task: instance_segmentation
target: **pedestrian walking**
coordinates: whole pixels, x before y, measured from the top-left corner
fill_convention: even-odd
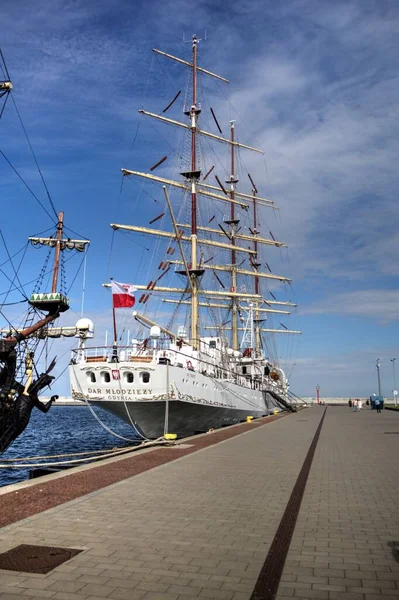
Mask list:
[[[354,412],[358,412],[358,401],[356,398],[353,403],[353,408]]]
[[[362,405],[363,403],[361,399],[359,399],[358,402],[358,406],[359,412],[362,408]]]
[[[348,404],[349,408],[352,408],[352,399],[349,399]]]
[[[376,408],[377,413],[381,413],[381,404],[379,399],[377,397],[374,403]]]

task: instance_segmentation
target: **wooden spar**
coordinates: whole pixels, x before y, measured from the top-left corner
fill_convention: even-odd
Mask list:
[[[224,290],[226,287],[219,277],[215,271],[214,273],[213,273],[219,283]]]
[[[278,208],[274,206],[274,201],[269,199],[257,197],[257,201],[258,201],[263,205],[268,206],[272,208]],[[218,187],[213,185],[204,183],[206,176],[202,180],[198,182],[199,187],[202,187],[207,189],[212,190],[218,191]],[[248,194],[235,190],[235,196],[248,200],[253,201],[253,195]]]
[[[180,182],[178,182],[154,175],[149,174],[125,169],[121,169],[123,175],[128,176],[133,175],[157,182],[184,190],[186,192],[191,192],[191,186],[186,185]],[[215,199],[230,203],[232,201],[229,197],[197,189],[195,193],[208,197],[215,198]],[[248,208],[248,205],[243,202],[235,201],[236,204],[243,208]]]
[[[113,224],[109,225],[115,230],[119,229],[124,230],[137,232],[146,234],[151,235],[156,235],[162,237],[170,238],[176,240],[177,238],[175,233],[143,227],[129,225]],[[231,250],[231,245],[223,243],[210,240],[198,239],[198,243],[217,247],[229,250]],[[254,254],[254,250],[243,248],[237,246],[236,250],[241,252],[245,252],[250,254]],[[180,235],[180,240],[190,242],[192,238],[190,236]],[[193,262],[191,269],[195,269]]]
[[[52,293],[56,293],[57,289],[58,277],[60,257],[61,247],[61,242],[63,231],[63,225],[64,213],[61,211],[58,216],[57,230],[56,235],[57,244],[55,248],[54,264],[52,284],[52,290],[51,288]]]
[[[153,224],[154,223],[160,219],[165,215],[165,212],[162,213],[151,220],[150,219],[149,224]]]
[[[257,297],[252,294],[242,293],[237,292],[206,290],[199,289],[198,292],[199,295],[207,296],[226,297],[235,297],[247,299],[257,299],[260,301],[264,300],[261,296]],[[166,293],[170,293],[185,294],[189,293],[187,289],[177,288],[172,288],[160,286],[155,286],[151,291],[155,292]],[[134,287],[138,290],[146,290],[148,289],[146,285],[135,284]],[[110,284],[101,284],[105,287],[110,287]]]
[[[232,235],[227,232],[221,224],[218,224],[218,225],[220,229],[226,237],[230,240],[232,240]]]
[[[214,169],[214,167],[215,169],[214,164],[208,171],[203,178],[203,181],[205,181],[210,174]],[[212,187],[215,189],[217,189],[216,186],[209,186]],[[201,183],[199,183],[198,181],[199,185],[206,185]]]
[[[227,192],[222,183],[217,175],[215,175],[215,178],[218,183],[220,188],[224,193],[227,197]]]
[[[250,174],[248,172],[248,177],[252,185],[254,191],[257,196],[258,192],[258,191],[256,186]]]
[[[289,283],[291,280],[285,277],[277,275],[260,272],[237,268],[236,272],[242,275],[246,275],[256,277],[260,277],[268,279],[276,280]],[[231,272],[231,266],[223,265],[209,265],[205,262],[201,264],[201,269],[205,269],[216,270],[220,271]],[[170,260],[169,263],[172,264],[178,264],[183,265],[182,261],[174,260]]]
[[[181,90],[179,90],[173,99],[166,107],[162,112],[165,113],[174,103],[177,99],[181,93]]]
[[[209,307],[224,308],[228,310],[230,310],[232,305],[228,304],[209,303],[205,302],[200,302],[197,304],[201,307]],[[166,299],[162,299],[162,302],[166,303],[177,304],[182,304],[189,305],[192,303],[188,300],[182,300]]]
[[[162,121],[167,123],[181,127],[187,129],[191,129],[191,127],[179,121],[158,115],[154,113],[140,109],[139,113]],[[197,133],[223,143],[232,144],[231,140],[203,130],[197,128]],[[253,151],[257,153],[264,154],[262,150],[235,141],[233,146]]]
[[[244,209],[248,209],[248,205],[242,201],[233,200],[229,197],[228,196],[224,196],[224,197],[218,194],[212,193],[214,192],[209,192],[205,190],[197,189],[197,194],[199,194],[203,196],[213,198],[230,203],[232,203],[239,206]]]
[[[192,281],[187,263],[181,241],[181,236],[179,233],[170,200],[168,192],[166,186],[162,186],[167,203],[171,218],[175,233],[183,263],[191,290],[193,290],[193,286]]]
[[[288,330],[272,329],[262,328],[261,331],[263,332],[278,333],[297,334],[302,334],[302,331],[294,330]]]
[[[296,304],[291,302],[285,301],[276,301],[264,300],[264,302],[268,305],[275,305],[290,306],[295,307],[298,305]]]
[[[225,304],[206,302],[199,302],[199,306],[204,307],[220,308],[230,310],[231,308],[231,304]],[[272,313],[283,314],[288,315],[292,314],[288,311],[260,308],[258,310],[259,312]],[[162,299],[162,302],[166,303],[179,304],[191,304],[191,301],[186,300]]]
[[[278,333],[297,334],[302,334],[302,331],[294,330],[269,329],[265,328],[260,328],[261,333],[262,332]],[[221,326],[216,325],[214,326],[205,326],[204,329],[212,330],[216,330],[220,329]],[[232,328],[224,326],[223,327],[224,330],[229,330]],[[238,328],[239,331],[244,331],[247,329],[243,328]]]
[[[157,326],[164,333],[173,339],[176,339],[176,335],[169,330],[163,327],[154,321],[136,311],[133,311],[133,315],[134,319],[140,322],[141,321],[146,324],[152,326]]]
[[[171,338],[171,339],[176,340],[177,336],[172,332],[166,328],[160,325],[147,317],[136,311],[134,311],[133,316],[138,322],[142,322],[146,324],[151,326],[155,326],[159,327],[160,330]],[[183,340],[182,339],[183,344],[189,345],[189,343]]]
[[[216,125],[218,129],[220,134],[222,134],[223,133],[212,107],[210,107],[210,110]]]
[[[159,161],[153,165],[150,169],[151,173],[153,171],[165,161],[167,160],[167,156],[165,154]]]
[[[27,328],[23,330],[18,330],[18,332],[4,339],[7,341],[12,341],[19,342],[24,339],[30,336],[40,329],[44,327],[59,317],[59,313],[57,312],[47,316],[36,323]]]
[[[240,239],[253,242],[255,240],[260,243],[267,245],[272,245],[278,247],[288,247],[284,243],[275,240],[271,240],[266,238],[262,238],[257,236],[245,234],[235,234],[236,239]],[[217,229],[199,226],[196,228],[200,231],[204,231],[210,233],[221,235],[221,231]],[[179,227],[187,228],[190,225],[186,224],[178,224]]]
[[[174,56],[167,53],[154,48],[153,47],[153,52],[166,57],[192,68],[193,64],[189,62]],[[229,80],[223,77],[213,73],[203,68],[197,66],[196,69],[201,72],[205,74],[227,83],[229,83]]]

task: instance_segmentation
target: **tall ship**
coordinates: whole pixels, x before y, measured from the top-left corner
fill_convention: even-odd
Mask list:
[[[181,133],[179,148],[173,152],[180,163],[180,177],[168,178],[168,156],[161,157],[148,171],[122,169],[123,177],[139,181],[159,195],[154,199],[159,211],[148,222],[147,201],[135,209],[136,224],[127,225],[111,223],[113,230],[137,237],[152,248],[148,264],[140,264],[140,273],[131,280],[132,256],[126,261],[116,280],[102,285],[112,288],[113,316],[113,339],[111,344],[91,346],[89,340],[93,334],[89,319],[80,330],[78,348],[74,351],[70,367],[71,396],[103,408],[131,424],[141,437],[151,439],[173,434],[185,436],[268,414],[277,407],[295,411],[296,396],[289,390],[289,382],[276,356],[271,357],[276,337],[300,334],[282,323],[277,327],[270,324],[272,318],[284,318],[297,304],[276,298],[277,288],[282,284],[290,290],[290,278],[273,273],[265,253],[285,247],[265,226],[264,212],[277,210],[274,201],[259,195],[255,173],[244,172],[243,165],[248,156],[263,154],[261,150],[240,141],[236,133],[239,124],[230,120],[228,135],[224,135],[215,110],[199,97],[204,89],[201,79],[213,80],[219,87],[229,81],[201,66],[198,54],[199,39],[193,35],[191,60],[186,60],[156,49],[154,55],[187,70],[189,76],[185,93],[178,90],[163,111],[158,113],[140,109],[141,115],[166,127],[163,137],[171,126]],[[172,118],[164,113],[177,109],[179,97],[183,97],[183,118]],[[118,324],[123,307],[125,340]],[[204,112],[212,127],[202,128]],[[170,171],[177,172],[175,163]]]
[[[38,202],[52,222],[52,227],[28,238],[27,245],[14,254],[9,247],[7,239],[0,230],[2,260],[1,265],[1,281],[0,308],[1,323],[0,328],[0,455],[24,432],[29,422],[33,408],[47,413],[57,395],[51,396],[51,400],[45,404],[40,401],[39,396],[47,388],[56,383],[57,378],[52,374],[57,358],[48,358],[52,351],[50,343],[54,338],[75,336],[77,328],[56,327],[58,318],[69,309],[65,271],[65,251],[84,253],[89,242],[66,237],[68,229],[64,222],[64,213],[56,211],[35,156],[15,100],[10,100],[17,113],[50,202],[51,213],[32,191],[21,175],[1,149],[1,155]],[[13,85],[2,52],[0,48],[0,71],[6,79],[0,79],[0,122],[3,118],[8,100],[11,96]],[[48,249],[41,268],[34,279],[32,265],[37,263],[29,260],[28,247]],[[20,226],[16,226],[11,239],[15,240]],[[32,293],[28,296],[25,289],[33,285]],[[23,280],[29,274],[28,284]],[[18,314],[17,318],[14,309],[18,306]],[[4,194],[10,204],[6,189]]]

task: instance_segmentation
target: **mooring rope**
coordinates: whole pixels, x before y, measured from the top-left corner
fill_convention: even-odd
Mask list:
[[[26,468],[49,467],[55,467],[59,466],[80,464],[80,463],[85,462],[89,465],[88,461],[94,461],[112,457],[114,457],[148,447],[159,445],[173,445],[176,443],[171,440],[166,440],[162,437],[155,440],[147,441],[141,443],[137,445],[112,452],[112,451],[105,450],[106,454],[103,454],[89,458],[74,459],[69,461],[49,462],[21,464],[3,463],[0,464],[0,469],[15,469]],[[39,457],[32,457],[25,459],[14,459],[14,461],[32,460]],[[64,456],[69,456],[60,454],[55,456],[63,457]],[[71,454],[71,456],[78,454]]]

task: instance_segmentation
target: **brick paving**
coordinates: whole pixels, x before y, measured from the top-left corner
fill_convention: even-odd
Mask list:
[[[163,448],[157,447],[147,448],[116,458],[75,469],[49,477],[45,476],[41,478],[40,486],[26,482],[22,485],[8,486],[11,491],[7,492],[5,488],[0,488],[0,527],[58,505],[127,478],[173,460],[255,428],[287,416],[287,412],[275,415],[257,419],[250,424],[244,423],[217,430],[211,435],[203,435],[191,438],[189,444],[180,443],[174,447],[172,452],[165,452]]]
[[[322,600],[378,600],[399,597],[399,558],[392,544],[399,541],[399,414],[384,410],[380,416],[367,408],[356,414],[344,407],[329,407],[318,444],[277,596],[277,600],[284,600],[288,598],[316,598]]]
[[[245,432],[146,471],[127,478],[9,525],[0,530],[0,547],[3,552],[19,544],[32,544],[78,548],[85,551],[44,576],[0,570],[0,600],[23,598],[50,598],[56,600],[199,600],[204,599],[249,600],[323,412],[315,407],[265,425],[245,426]],[[366,409],[356,414],[343,407],[328,407],[276,599],[374,600],[399,596],[399,568],[393,543],[399,540],[399,520],[398,499],[399,467],[397,453],[399,435],[386,435],[384,431],[399,431],[399,415],[388,411],[380,415]],[[12,503],[14,494],[6,494],[2,499]],[[160,454],[177,452],[171,449],[159,449]],[[35,489],[38,495],[43,488],[38,480]],[[67,486],[70,476],[57,480]]]

